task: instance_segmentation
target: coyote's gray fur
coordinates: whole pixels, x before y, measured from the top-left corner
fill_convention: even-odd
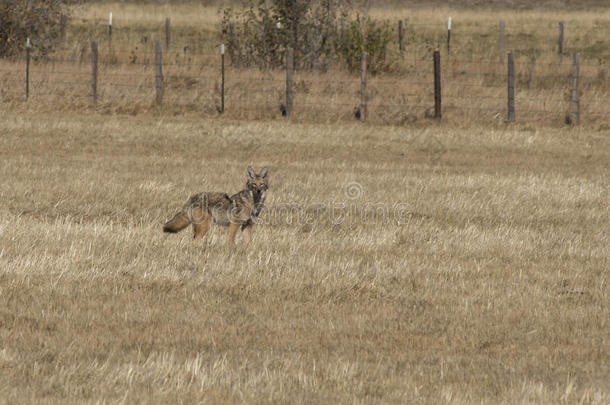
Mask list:
[[[251,240],[253,226],[264,205],[268,183],[268,168],[263,168],[259,174],[255,173],[252,168],[248,166],[246,188],[232,195],[222,192],[203,192],[192,196],[180,211],[163,226],[163,232],[176,233],[192,224],[195,239],[201,238],[207,231],[212,221],[217,224],[229,227],[228,242],[233,243],[237,231],[240,227],[244,232],[246,243]]]

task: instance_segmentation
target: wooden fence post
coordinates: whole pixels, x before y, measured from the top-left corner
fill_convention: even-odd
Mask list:
[[[500,61],[503,62],[504,60],[504,55],[506,55],[506,50],[505,29],[505,21],[500,19],[499,26],[498,48],[498,50],[500,57]]]
[[[399,50],[402,56],[403,56],[404,48],[404,41],[403,24],[403,20],[399,20],[398,25],[398,32]]]
[[[440,58],[440,51],[434,51],[433,59],[434,71],[434,99],[435,103],[434,112],[434,118],[441,119],[442,114],[441,111],[441,81]]]
[[[220,112],[224,114],[225,98],[225,45],[221,43],[221,107]]]
[[[91,81],[91,94],[94,105],[97,101],[97,83],[98,61],[98,49],[96,41],[91,41],[91,62],[92,66]]]
[[[573,72],[572,91],[571,100],[572,104],[571,119],[571,123],[578,126],[580,117],[579,110],[579,89],[578,91],[579,83],[579,53],[575,53],[573,57]]]
[[[26,99],[30,98],[29,97],[29,91],[30,61],[30,49],[31,45],[30,40],[31,39],[27,38],[26,43],[26,93]]]
[[[366,57],[367,53],[363,52],[361,56],[361,89],[360,93],[361,97],[360,108],[360,120],[365,122],[366,118],[366,82],[367,70]]]
[[[157,105],[162,103],[163,92],[162,61],[162,46],[160,40],[155,40],[155,79],[156,99]]]
[[[288,117],[290,116],[292,109],[292,88],[293,66],[293,48],[286,48],[286,85],[285,116]]]
[[[564,43],[564,22],[559,22],[559,29],[558,48],[558,53],[561,61],[563,57]]]
[[[508,54],[508,109],[507,122],[515,122],[515,111],[514,88],[515,83],[514,74],[514,59],[512,52]]]
[[[166,47],[166,51],[169,51],[170,47],[170,35],[171,37],[170,25],[171,21],[169,17],[165,19],[165,31]]]

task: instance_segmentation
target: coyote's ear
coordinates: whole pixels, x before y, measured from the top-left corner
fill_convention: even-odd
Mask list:
[[[266,167],[262,169],[260,173],[260,176],[264,178],[267,178],[268,173],[268,169]]]
[[[251,166],[248,166],[247,173],[250,178],[254,179],[255,175],[253,170]]]

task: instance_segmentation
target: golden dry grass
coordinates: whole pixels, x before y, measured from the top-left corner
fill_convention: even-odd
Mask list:
[[[503,124],[504,86],[467,94],[459,84],[468,58],[494,59],[498,12],[451,10],[456,27],[467,20],[478,41],[463,43],[456,35],[456,59],[446,65],[446,97],[465,95],[472,110],[447,110],[442,123],[426,119],[424,110],[382,105],[415,101],[432,106],[427,87],[415,85],[430,79],[430,60],[414,58],[443,37],[422,25],[416,33],[426,40],[410,44],[409,57],[390,74],[371,78],[369,123],[353,122],[352,107],[358,103],[358,78],[338,68],[325,75],[297,71],[295,109],[290,121],[277,118],[283,90],[283,72],[232,69],[228,75],[227,113],[217,116],[219,73],[214,69],[217,9],[186,4],[151,6],[100,3],[78,6],[66,43],[55,57],[71,62],[34,63],[32,98],[23,102],[22,62],[0,60],[0,379],[0,399],[10,403],[156,402],[407,403],[610,403],[610,299],[608,281],[610,262],[610,133],[608,129],[606,59],[583,67],[583,109],[589,114],[579,127],[559,127],[568,108],[569,60],[558,66],[552,50],[557,20],[565,16],[556,10],[506,13],[507,28],[530,18],[528,42],[542,54],[531,88],[525,91],[526,77],[518,78],[517,124]],[[162,234],[161,227],[195,191],[237,191],[243,187],[247,165],[270,168],[271,185],[266,206],[249,247],[225,245],[227,230],[216,226],[202,241],[192,242],[190,229],[176,235]],[[167,84],[163,108],[155,107],[149,49],[170,12],[178,45],[187,38],[206,38],[194,51],[171,53],[164,70]],[[567,21],[584,43],[597,43],[608,31],[605,10],[574,12]],[[88,100],[88,54],[78,54],[89,39],[100,39],[100,96],[96,107]],[[491,63],[468,69],[468,83],[485,86],[502,79],[503,65]],[[116,24],[115,53],[103,54],[106,17],[112,7]],[[408,12],[414,20],[444,22],[443,9],[421,8]],[[372,9],[377,17],[398,18],[386,9]],[[535,109],[548,109],[556,115],[537,117]],[[527,49],[518,60],[527,72]]]
[[[202,2],[183,2],[149,3],[145,4],[105,1],[101,2],[85,3],[72,6],[69,9],[76,22],[80,20],[88,21],[92,20],[99,21],[101,25],[108,24],[109,13],[113,12],[113,24],[119,27],[134,25],[149,27],[157,25],[159,29],[163,28],[165,18],[172,17],[172,22],[179,25],[196,26],[209,29],[219,23],[222,16],[222,6],[207,5]]]
[[[517,126],[504,129],[432,127],[415,128],[357,125],[298,124],[283,121],[245,122],[147,116],[101,116],[97,114],[26,114],[2,111],[0,118],[2,169],[0,219],[0,396],[9,402],[169,402],[277,402],[572,403],[606,403],[610,400],[609,253],[610,149],[608,131],[531,129]],[[243,184],[246,164],[270,167],[271,185],[267,207],[249,248],[226,246],[226,229],[215,227],[205,240],[194,243],[189,232],[167,236],[160,227],[183,203],[189,194],[203,190],[237,191]]]

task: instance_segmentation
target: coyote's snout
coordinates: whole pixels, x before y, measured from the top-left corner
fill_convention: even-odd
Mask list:
[[[192,223],[195,239],[201,238],[207,231],[212,221],[217,224],[229,227],[228,242],[233,243],[237,230],[241,227],[247,244],[251,239],[253,226],[263,207],[268,187],[268,168],[263,168],[258,175],[248,166],[246,188],[235,194],[231,195],[221,192],[205,192],[193,195],[179,212],[163,226],[163,232],[177,233]]]

